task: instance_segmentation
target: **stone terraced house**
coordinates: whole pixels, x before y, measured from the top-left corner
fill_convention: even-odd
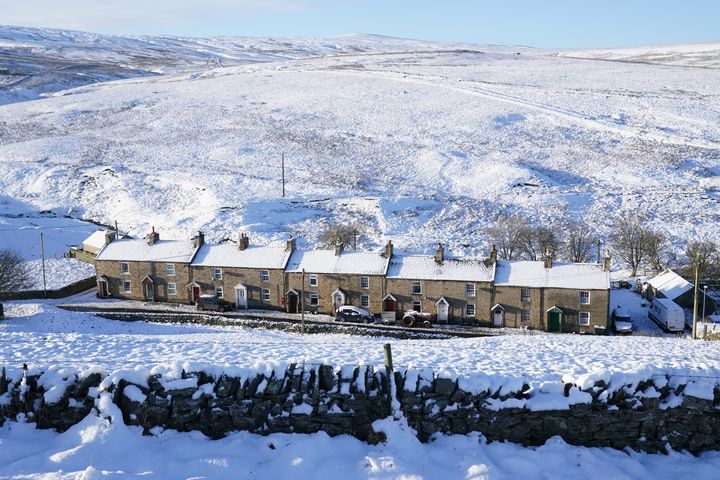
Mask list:
[[[609,315],[609,270],[602,265],[591,263],[555,263],[549,258],[542,261],[508,261],[498,260],[495,272],[492,314],[494,326],[521,327],[556,332],[599,333],[607,330]]]
[[[391,321],[402,316],[405,311],[411,310],[431,312],[438,323],[461,322],[484,323],[489,324],[493,295],[493,282],[495,266],[492,261],[474,258],[445,258],[443,245],[438,245],[435,255],[410,255],[392,256],[386,278],[386,294],[383,300],[383,320]]]
[[[198,250],[204,242],[204,236],[200,233],[191,240],[160,240],[159,234],[154,230],[144,239],[133,239],[125,238],[113,240],[102,248],[96,256],[96,269],[98,296],[120,298],[145,301],[157,301],[177,303],[189,303],[191,297],[189,284],[192,276],[190,264]]]
[[[300,308],[300,297],[304,291],[304,304],[306,311],[333,314],[338,307],[344,305],[353,305],[361,307],[372,312],[379,312],[384,294],[384,283],[389,261],[384,252],[345,252],[340,244],[332,250],[295,251],[289,260],[286,271],[286,282],[285,303],[287,312],[298,312]]]
[[[231,302],[239,309],[281,309],[283,304],[285,281],[285,268],[291,255],[295,248],[295,240],[289,240],[285,246],[249,246],[249,237],[241,233],[239,242],[216,245],[205,244],[200,248],[191,265],[192,271],[191,289],[195,294],[194,301],[201,294],[212,294]]]

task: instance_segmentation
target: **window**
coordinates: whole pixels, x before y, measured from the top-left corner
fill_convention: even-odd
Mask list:
[[[268,270],[262,270],[260,276],[261,283],[262,282],[269,282],[270,280],[270,275]]]
[[[121,262],[120,265],[120,270],[122,274],[129,274],[129,264],[126,262]]]
[[[579,296],[579,303],[582,305],[589,305],[590,303],[590,292],[588,291],[580,291]]]
[[[521,301],[524,302],[530,302],[531,300],[531,293],[529,288],[525,287],[521,288]]]
[[[218,267],[214,267],[213,272],[213,278],[216,280],[222,280],[222,269]]]
[[[588,312],[580,312],[579,315],[579,325],[584,326],[589,326],[590,324],[590,313]]]
[[[411,294],[414,295],[418,295],[422,294],[422,287],[421,282],[417,281],[413,281],[411,287]]]
[[[475,284],[468,283],[465,287],[465,296],[470,297],[475,297],[476,293]]]
[[[131,291],[131,282],[127,280],[123,281],[123,292],[128,293],[132,292]]]
[[[422,311],[421,301],[413,301],[412,304],[412,310],[418,311],[418,312]]]
[[[528,310],[522,310],[521,313],[521,322],[526,323],[530,322],[530,311]]]
[[[469,303],[465,305],[465,316],[468,317],[474,317],[475,315],[475,304],[469,304]]]
[[[215,293],[218,298],[223,298],[223,287],[215,287]]]
[[[176,295],[177,293],[176,287],[176,283],[168,283],[167,286],[167,291],[168,295]]]
[[[308,280],[309,287],[310,286],[314,286],[314,287],[318,286],[318,279],[317,275],[309,275]]]
[[[168,276],[174,276],[175,274],[175,269],[174,264],[170,263],[169,263],[167,264],[166,265],[166,272]]]
[[[261,297],[262,301],[270,301],[270,290],[268,289],[262,289],[261,294],[262,295]]]
[[[361,276],[360,279],[360,288],[363,289],[368,289],[369,287],[369,277],[365,276]]]
[[[370,307],[369,306],[369,296],[367,295],[361,295],[360,298],[360,306],[364,308]]]
[[[311,293],[309,296],[310,302],[310,306],[318,306],[319,300],[318,294],[314,293]]]

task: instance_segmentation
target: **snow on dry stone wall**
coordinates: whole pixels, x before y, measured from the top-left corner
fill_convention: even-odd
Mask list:
[[[693,377],[656,375],[643,379],[636,376],[591,374],[533,388],[518,379],[481,376],[473,381],[434,374],[430,369],[394,371],[391,402],[384,368],[291,364],[286,368],[231,374],[205,371],[185,372],[175,375],[150,374],[146,371],[120,371],[105,375],[93,369],[51,367],[44,372],[31,370],[0,375],[0,425],[9,420],[35,422],[38,427],[65,431],[90,414],[110,416],[108,404],[121,413],[125,424],[140,426],[147,435],[159,427],[184,431],[198,431],[217,439],[234,430],[244,430],[260,434],[280,432],[311,433],[323,431],[332,436],[347,434],[372,443],[383,441],[385,435],[372,429],[373,422],[391,415],[403,415],[422,441],[431,441],[434,434],[481,432],[488,441],[502,440],[538,446],[557,434],[570,444],[661,452],[670,448],[696,453],[720,449],[720,386],[715,378],[694,371]]]

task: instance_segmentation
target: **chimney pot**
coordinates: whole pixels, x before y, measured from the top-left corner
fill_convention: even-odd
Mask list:
[[[552,268],[553,264],[553,259],[552,254],[549,248],[548,247],[545,251],[544,258],[544,266],[547,270],[548,269]]]
[[[438,247],[436,248],[435,255],[435,262],[438,264],[442,264],[444,260],[444,248],[442,244],[443,243],[438,243]]]
[[[335,256],[341,256],[344,246],[342,242],[339,242],[335,244]]]
[[[249,244],[249,237],[243,233],[241,233],[240,236],[238,244],[240,250],[245,250],[248,248]]]
[[[606,250],[603,263],[603,268],[605,271],[609,271],[611,267],[611,258],[609,250]]]
[[[385,247],[384,256],[386,258],[391,258],[393,254],[394,247],[391,240],[388,240],[388,241]]]
[[[294,237],[290,237],[287,241],[286,246],[286,251],[292,252],[295,250],[296,246],[296,240]]]

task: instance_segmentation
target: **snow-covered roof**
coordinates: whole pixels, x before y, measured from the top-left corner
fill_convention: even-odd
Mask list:
[[[674,299],[693,288],[693,284],[690,283],[670,269],[668,269],[651,279],[648,283],[656,290],[662,293],[666,297],[670,299]]]
[[[190,262],[196,250],[191,240],[160,240],[153,245],[148,245],[147,240],[143,239],[120,239],[112,242],[104,247],[97,255],[97,260],[124,261],[146,261],[169,262]]]
[[[286,272],[299,272],[305,269],[306,273],[337,273],[371,275],[383,275],[387,272],[388,259],[384,257],[378,252],[344,252],[336,257],[334,250],[312,250],[310,251],[294,251],[288,262]]]
[[[518,286],[536,288],[592,289],[609,289],[609,272],[602,269],[602,265],[591,263],[563,263],[555,262],[551,268],[545,268],[543,261],[498,261],[495,277],[495,284],[499,286]]]
[[[494,275],[494,266],[486,266],[482,259],[476,258],[457,259],[453,258],[446,258],[440,265],[436,262],[434,256],[420,255],[408,255],[406,256],[393,256],[388,269],[387,278],[393,278],[423,280],[447,280],[481,282],[492,282]]]
[[[681,307],[671,299],[667,298],[657,298],[657,297],[653,299],[653,303],[657,303],[664,306],[667,310],[674,311],[683,311],[682,307]]]
[[[83,248],[90,247],[98,249],[98,250],[105,246],[106,234],[111,232],[104,230],[98,230],[94,232],[82,242]]]
[[[285,268],[291,252],[286,250],[285,246],[250,246],[244,250],[240,250],[237,244],[226,244],[216,245],[206,244],[201,247],[192,263],[195,266],[206,266],[229,267],[246,268],[281,269]]]

